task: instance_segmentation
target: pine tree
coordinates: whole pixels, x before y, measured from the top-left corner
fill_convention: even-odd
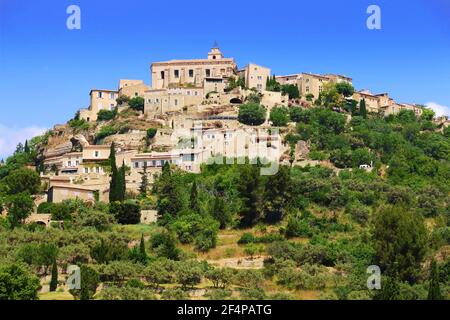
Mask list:
[[[139,190],[140,191],[140,195],[144,197],[147,195],[148,185],[147,166],[147,162],[144,162],[143,174],[142,172],[141,175],[141,182]]]
[[[362,118],[367,118],[367,112],[365,99],[362,99],[360,102],[360,116],[364,117]]]
[[[440,288],[439,279],[439,270],[435,260],[433,259],[431,263],[431,270],[430,272],[429,283],[428,300],[442,300],[443,298]]]
[[[163,225],[169,222],[172,218],[176,216],[179,211],[183,209],[184,206],[179,187],[181,187],[177,182],[172,174],[170,166],[168,162],[166,162],[163,167],[161,176],[158,180],[155,185],[158,196],[157,203],[158,215],[160,218],[159,222]]]
[[[290,169],[286,166],[281,166],[276,174],[271,179],[267,180],[266,184],[265,193],[264,200],[265,198],[264,209],[264,218],[267,223],[275,223],[281,221],[285,214],[286,208],[288,203],[290,199],[290,190],[291,186],[290,179]]]
[[[196,181],[194,181],[191,190],[190,205],[190,209],[196,213],[200,213],[200,207],[198,197],[198,193]]]
[[[53,262],[52,268],[51,279],[49,287],[49,291],[52,292],[56,291],[58,283],[58,273],[56,259],[54,259]]]
[[[118,186],[118,171],[116,161],[115,150],[115,146],[113,142],[111,145],[110,154],[110,158],[109,158],[111,169],[111,177],[110,186],[109,201],[111,202],[118,201],[118,192],[117,194]]]

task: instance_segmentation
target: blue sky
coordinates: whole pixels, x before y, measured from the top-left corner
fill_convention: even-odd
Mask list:
[[[435,103],[434,107],[443,109],[450,106],[450,0],[411,0],[281,1],[185,1],[45,0],[0,0],[0,158],[9,153],[17,140],[68,120],[79,108],[88,106],[90,88],[117,88],[119,78],[141,79],[150,84],[149,62],[172,59],[205,57],[213,42],[217,41],[226,56],[235,58],[239,66],[252,62],[267,66],[277,75],[300,72],[339,73],[353,77],[356,89],[367,88],[374,92],[389,92],[393,98],[401,102]],[[382,30],[368,30],[366,26],[366,9],[372,3],[381,7]],[[66,25],[66,8],[73,3],[81,8],[81,30],[67,30]]]

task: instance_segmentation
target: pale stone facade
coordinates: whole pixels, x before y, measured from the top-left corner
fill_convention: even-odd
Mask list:
[[[116,100],[119,94],[118,91],[112,90],[105,90],[93,89],[90,93],[90,105],[88,109],[80,109],[80,118],[89,121],[97,121],[97,115],[100,110],[113,110],[117,104]]]
[[[251,63],[250,62],[243,70],[239,71],[239,74],[244,77],[246,87],[250,89],[255,89],[262,93],[266,88],[266,84],[267,80],[271,75],[271,69],[264,67]]]
[[[150,88],[149,86],[145,84],[143,80],[133,80],[121,79],[119,82],[119,91],[118,89],[119,96],[125,95],[131,98],[139,96],[140,97],[144,97],[145,91],[149,90]]]
[[[388,107],[394,104],[393,98],[392,100],[387,93],[376,94],[372,94],[369,90],[363,90],[354,93],[353,98],[355,100],[359,103],[364,99],[366,104],[366,108],[367,112],[372,113],[377,113]]]
[[[150,89],[145,92],[145,96],[144,113],[148,115],[155,115],[179,111],[186,107],[193,106],[201,104],[204,98],[204,90],[200,86],[195,88],[179,88],[157,89]]]
[[[175,60],[160,62],[154,62],[151,66],[152,89],[160,89],[172,87],[178,87],[182,86],[189,87],[198,87],[203,86],[204,78],[215,77],[219,77],[226,78],[231,76],[235,73],[236,65],[233,58],[224,58],[222,52],[215,46],[208,54],[207,59]]]

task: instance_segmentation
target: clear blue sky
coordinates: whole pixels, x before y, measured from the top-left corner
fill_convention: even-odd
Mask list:
[[[5,132],[27,128],[47,127],[67,121],[79,107],[88,107],[90,88],[116,88],[120,78],[141,79],[150,84],[149,62],[179,58],[203,58],[216,39],[226,57],[234,57],[240,66],[253,62],[270,67],[276,75],[300,72],[339,73],[353,77],[356,89],[368,88],[374,92],[388,92],[399,102],[434,103],[450,107],[450,0],[413,0],[279,1],[177,1],[53,0],[0,0],[0,141]],[[382,11],[382,30],[376,31],[366,29],[366,9],[371,4],[378,4]],[[66,25],[66,9],[71,3],[81,7],[81,30],[67,30]]]

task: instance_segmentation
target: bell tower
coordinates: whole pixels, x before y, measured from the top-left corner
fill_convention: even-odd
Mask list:
[[[208,60],[210,60],[223,59],[223,55],[218,46],[217,42],[214,42],[214,44],[211,50],[208,54]]]

